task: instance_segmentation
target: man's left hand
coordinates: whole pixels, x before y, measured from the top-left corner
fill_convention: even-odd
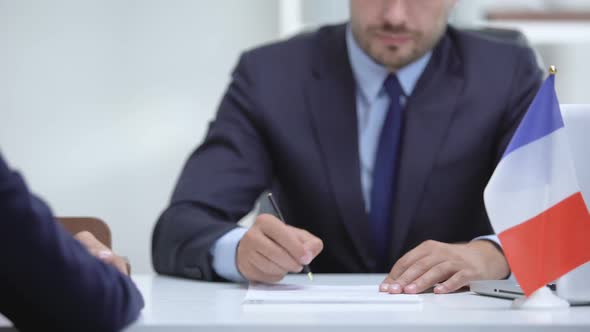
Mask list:
[[[396,262],[391,271],[380,286],[380,291],[394,294],[403,293],[413,294],[422,292],[434,286],[434,292],[441,294],[453,292],[466,285],[471,281],[485,279],[501,279],[507,277],[510,272],[508,264],[502,252],[493,244],[486,240],[478,240],[463,244],[448,244],[430,240],[424,242],[409,252]]]

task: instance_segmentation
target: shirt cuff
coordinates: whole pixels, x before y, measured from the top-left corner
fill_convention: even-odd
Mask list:
[[[502,250],[502,248],[501,244],[497,235],[493,234],[491,235],[479,236],[472,240],[473,241],[482,240],[486,240],[494,243],[498,248],[498,249]]]
[[[212,266],[215,272],[221,277],[234,282],[245,282],[247,281],[238,270],[236,260],[237,247],[241,239],[248,229],[242,227],[238,227],[225,234],[216,241],[210,249],[210,253],[212,256]]]

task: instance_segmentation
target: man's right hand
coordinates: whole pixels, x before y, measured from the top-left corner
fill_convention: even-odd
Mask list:
[[[280,281],[288,272],[301,272],[304,265],[308,264],[323,250],[323,241],[305,230],[287,225],[272,215],[262,214],[256,218],[254,225],[246,232],[238,244],[236,260],[239,272],[250,281],[271,283]]]

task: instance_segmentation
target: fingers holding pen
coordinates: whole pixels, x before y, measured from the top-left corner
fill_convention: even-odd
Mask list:
[[[237,263],[238,269],[249,281],[272,282],[280,281],[288,272],[301,272],[304,264],[309,264],[321,251],[323,247],[321,240],[307,232],[297,228],[287,225],[277,218],[268,214],[259,215],[254,224],[245,234],[238,245],[237,254]]]

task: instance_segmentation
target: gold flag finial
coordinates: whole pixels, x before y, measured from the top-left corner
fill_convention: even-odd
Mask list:
[[[557,69],[556,66],[552,65],[549,68],[549,72],[551,75],[555,75],[557,73]]]

